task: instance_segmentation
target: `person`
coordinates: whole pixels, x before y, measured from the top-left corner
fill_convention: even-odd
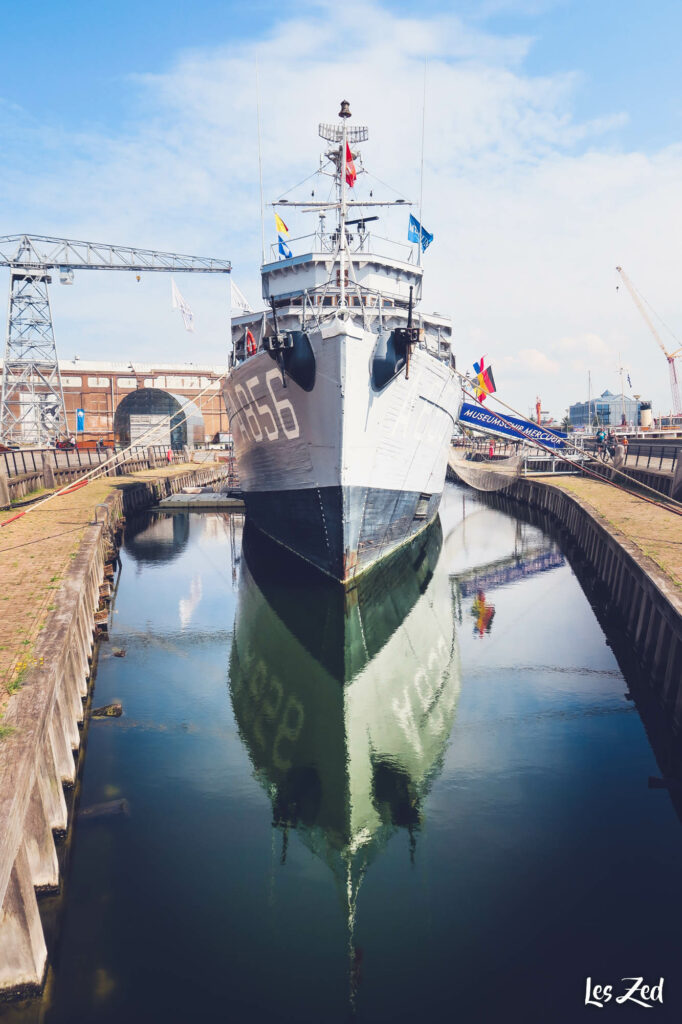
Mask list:
[[[492,438],[489,443],[489,451],[488,453],[490,458],[492,459],[494,455],[494,446],[495,442]]]
[[[74,449],[78,448],[77,447],[76,440],[75,436],[72,433],[69,437],[69,442]]]
[[[104,447],[102,438],[101,437],[97,439],[96,444],[96,449],[98,454],[102,454]]]
[[[172,452],[171,448],[168,448],[166,456],[168,464],[172,462]]]

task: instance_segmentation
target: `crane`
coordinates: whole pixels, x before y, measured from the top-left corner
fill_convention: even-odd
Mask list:
[[[49,270],[58,270],[61,284],[72,284],[75,270],[133,271],[138,275],[143,272],[228,273],[232,270],[229,261],[135,248],[36,235],[19,234],[0,237],[0,267],[10,268],[10,282],[6,342],[0,401],[0,440],[42,444],[65,433],[67,429],[66,411],[57,355],[48,287],[51,282]]]
[[[637,291],[622,267],[615,267],[654,338],[664,354],[668,363],[672,399],[673,415],[682,415],[682,404],[676,366],[676,359],[682,352],[682,346],[672,352],[668,351],[650,318]]]

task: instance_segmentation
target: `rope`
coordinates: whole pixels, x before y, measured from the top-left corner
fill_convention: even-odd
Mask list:
[[[668,499],[669,503],[653,500],[630,490],[613,481],[594,472],[583,465],[580,470],[588,475],[640,500],[656,506],[677,515],[682,517],[682,504],[672,498]],[[555,457],[572,466],[574,462],[559,453],[556,449],[552,449],[545,445],[537,439],[533,439],[533,443]],[[466,389],[465,383],[471,387],[471,382],[467,376],[454,369],[455,374],[460,378],[464,392],[467,396],[476,400],[476,396]],[[496,415],[515,433],[524,440],[528,440],[522,432],[502,414],[498,412]],[[527,423],[532,424],[532,421],[494,395],[495,400]],[[656,494],[658,493],[647,485],[637,482],[637,485]],[[613,466],[614,471],[628,480],[632,479]],[[574,444],[570,445],[576,453],[582,451]]]

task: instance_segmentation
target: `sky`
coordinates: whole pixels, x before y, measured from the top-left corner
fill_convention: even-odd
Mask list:
[[[682,264],[682,74],[679,58],[682,6],[669,0],[512,0],[379,2],[180,0],[36,3],[2,5],[3,69],[0,90],[0,236],[26,232],[231,259],[235,281],[255,306],[259,302],[261,241],[255,80],[261,93],[264,195],[270,203],[315,171],[321,150],[318,121],[335,121],[341,99],[349,99],[355,122],[369,125],[358,192],[418,199],[425,81],[423,222],[435,239],[424,256],[424,309],[451,315],[458,368],[486,355],[503,400],[526,413],[540,395],[543,407],[560,420],[572,402],[587,400],[589,372],[593,394],[620,390],[619,365],[631,375],[625,391],[653,399],[656,413],[670,410],[667,362],[614,270],[620,264],[659,317],[656,323],[669,350],[682,345],[682,295],[677,276]],[[188,335],[170,304],[169,276],[80,272],[72,288],[53,284],[51,296],[59,356],[156,362],[226,363],[229,344],[229,278],[178,274],[175,281],[196,315],[196,332]],[[383,219],[382,229],[406,242],[407,211]],[[292,238],[310,231],[310,217],[291,214]],[[275,241],[273,211],[266,209],[267,243]],[[288,195],[307,198],[310,182]],[[0,269],[3,289],[10,274]]]

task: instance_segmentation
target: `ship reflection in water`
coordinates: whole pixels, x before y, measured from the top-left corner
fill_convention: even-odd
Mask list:
[[[421,536],[345,590],[316,573],[291,575],[291,565],[272,544],[247,529],[230,666],[230,688],[235,717],[253,765],[272,802],[273,826],[282,833],[281,859],[286,860],[288,830],[296,828],[303,842],[328,864],[336,880],[348,919],[352,985],[362,956],[352,942],[358,891],[368,866],[396,831],[406,831],[412,857],[422,818],[422,801],[440,764],[454,718],[461,680],[449,580],[441,555],[442,531],[438,520]]]
[[[460,687],[460,666],[455,623],[462,621],[462,603],[474,594],[475,629],[483,635],[491,630],[495,608],[483,593],[514,579],[563,564],[563,557],[546,541],[528,551],[523,540],[493,562],[463,573],[449,573],[452,560],[443,550],[443,530],[439,519],[424,534],[345,590],[313,571],[302,576],[300,562],[294,563],[262,535],[247,528],[230,665],[230,689],[235,717],[256,775],[271,799],[274,828],[281,833],[281,862],[286,863],[289,830],[296,829],[301,840],[331,868],[348,921],[351,1002],[359,979],[362,952],[353,943],[358,895],[365,872],[395,833],[405,832],[410,856],[414,858],[426,794],[439,771],[453,724]],[[461,523],[447,538],[451,548],[461,544]]]

